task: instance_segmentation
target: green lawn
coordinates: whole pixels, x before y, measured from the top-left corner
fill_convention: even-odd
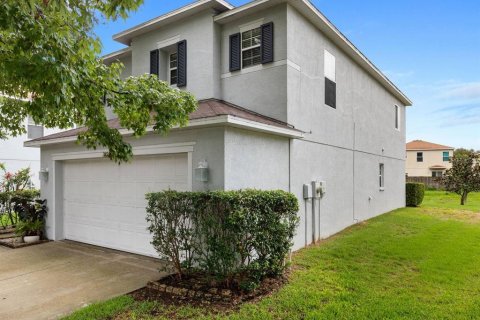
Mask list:
[[[480,192],[474,193],[470,193],[467,201],[466,205],[462,206],[460,204],[460,196],[454,193],[450,193],[443,191],[426,191],[425,198],[422,207],[435,208],[439,207],[444,208],[458,209],[469,210],[477,212],[480,212]]]
[[[8,216],[9,215],[4,214],[0,214],[0,227],[7,226],[11,225],[11,222]]]
[[[479,211],[480,194],[471,195],[468,211],[459,210],[455,204],[458,199],[441,192],[429,192],[422,208],[410,208],[400,209],[355,226],[320,244],[300,251],[294,255],[294,269],[289,284],[275,294],[255,304],[245,304],[237,311],[228,315],[209,316],[207,309],[184,307],[169,308],[153,302],[135,302],[130,297],[124,296],[80,310],[66,319],[109,319],[118,315],[121,319],[170,319],[174,309],[179,319],[404,319],[480,319],[480,215]]]

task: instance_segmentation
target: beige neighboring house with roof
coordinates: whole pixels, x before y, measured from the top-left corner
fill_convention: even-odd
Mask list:
[[[454,148],[421,140],[414,140],[406,144],[407,159],[406,162],[406,173],[408,177],[441,177],[447,169],[451,168],[450,158],[453,156]]]

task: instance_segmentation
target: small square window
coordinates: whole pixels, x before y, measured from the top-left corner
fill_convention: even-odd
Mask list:
[[[443,152],[443,161],[445,162],[449,162],[450,160],[450,155],[448,151],[447,152]]]
[[[417,152],[417,162],[423,162],[423,152]]]

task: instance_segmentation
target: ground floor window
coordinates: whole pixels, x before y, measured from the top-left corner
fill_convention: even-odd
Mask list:
[[[432,177],[442,177],[443,175],[443,171],[432,171]]]

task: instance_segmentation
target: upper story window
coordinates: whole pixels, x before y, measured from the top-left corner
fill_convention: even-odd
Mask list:
[[[241,33],[242,55],[242,68],[244,68],[260,64],[262,60],[261,55],[261,27],[259,27],[254,29],[246,31]]]
[[[449,162],[450,160],[450,155],[448,151],[447,152],[443,152],[443,161],[445,162]]]
[[[384,168],[384,164],[382,163],[380,164],[379,165],[379,186],[380,190],[384,190],[385,184]]]
[[[324,64],[325,86],[325,104],[333,108],[336,108],[336,61],[335,57],[328,51],[324,49]]]
[[[177,54],[176,52],[174,53],[169,54],[169,60],[168,64],[169,68],[169,81],[170,85],[175,85],[177,84],[178,76],[178,63]]]
[[[239,71],[242,69],[258,65],[270,63],[274,61],[274,25],[272,21],[261,25],[262,22],[257,22],[240,28],[241,32],[229,35],[229,72]]]
[[[394,111],[395,113],[395,129],[400,130],[400,110],[399,106],[395,105]]]
[[[417,152],[417,162],[423,162],[423,152]]]
[[[171,85],[175,85],[179,88],[187,86],[187,41],[185,40],[178,41],[177,36],[173,39],[168,39],[159,44],[160,48],[150,51],[150,74],[156,74],[160,80],[166,81]]]

